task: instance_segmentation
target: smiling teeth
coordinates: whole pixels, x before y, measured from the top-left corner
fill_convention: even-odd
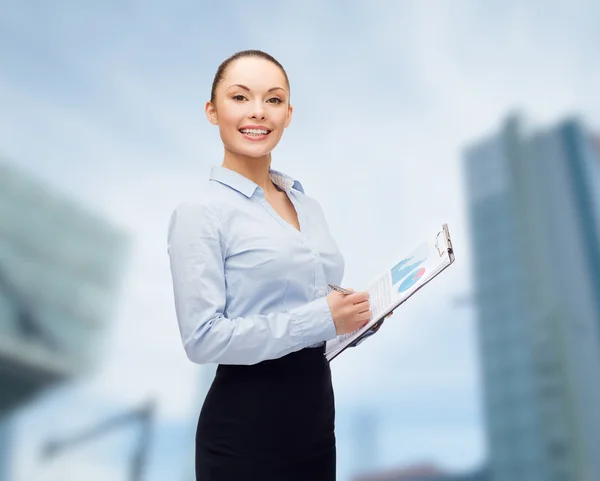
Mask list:
[[[256,135],[265,135],[269,132],[267,130],[249,129],[247,130],[241,130],[241,132],[245,134]]]

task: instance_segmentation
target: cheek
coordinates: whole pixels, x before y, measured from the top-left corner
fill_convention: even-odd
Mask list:
[[[236,113],[234,109],[228,108],[222,108],[218,113],[219,124],[224,128],[229,128],[236,127],[239,119],[239,114]]]
[[[240,121],[240,117],[234,112],[230,109],[223,109],[219,114],[218,118],[220,135],[223,140],[230,139],[234,138],[237,133],[237,129]]]
[[[280,129],[285,128],[288,120],[288,116],[287,111],[283,111],[283,109],[276,112],[275,111],[271,117],[272,121],[277,124],[277,125]]]

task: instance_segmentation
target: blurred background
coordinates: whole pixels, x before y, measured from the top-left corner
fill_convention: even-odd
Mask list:
[[[166,246],[167,220],[177,203],[194,197],[223,153],[217,130],[206,121],[203,110],[218,63],[238,50],[258,47],[281,61],[290,76],[295,118],[274,154],[273,167],[301,180],[308,195],[318,199],[347,262],[344,285],[359,289],[447,221],[454,241],[457,262],[388,319],[378,335],[332,362],[337,410],[338,478],[343,481],[596,481],[600,479],[600,215],[600,97],[594,94],[600,84],[598,1],[366,1],[249,3],[172,1],[36,2],[0,1],[0,481],[193,481],[193,437],[199,411],[215,367],[192,365],[185,356],[177,330]]]

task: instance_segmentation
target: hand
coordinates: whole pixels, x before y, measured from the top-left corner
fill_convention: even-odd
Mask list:
[[[362,327],[369,322],[371,318],[371,314],[369,298],[371,296],[366,292],[356,292],[346,295],[336,291],[332,291],[326,297],[338,335],[350,333]]]
[[[376,333],[381,327],[383,325],[383,321],[380,322],[375,324],[370,330],[371,331],[374,333]],[[384,320],[388,318],[393,315],[393,311],[392,311],[384,317]]]

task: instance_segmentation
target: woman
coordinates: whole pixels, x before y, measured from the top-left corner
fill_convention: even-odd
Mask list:
[[[301,183],[271,168],[271,154],[291,120],[290,87],[285,69],[271,56],[258,50],[240,51],[219,65],[205,110],[208,120],[218,128],[225,149],[221,167],[213,167],[208,184],[199,188],[199,200],[178,205],[169,223],[169,251],[177,317],[184,348],[191,362],[220,364],[202,408],[196,434],[196,481],[257,480],[326,481],[335,480],[334,400],[330,369],[324,355],[324,342],[362,327],[371,317],[368,292],[343,295],[336,291],[327,292],[327,283],[340,284],[345,263],[331,235],[319,203],[304,193]]]

